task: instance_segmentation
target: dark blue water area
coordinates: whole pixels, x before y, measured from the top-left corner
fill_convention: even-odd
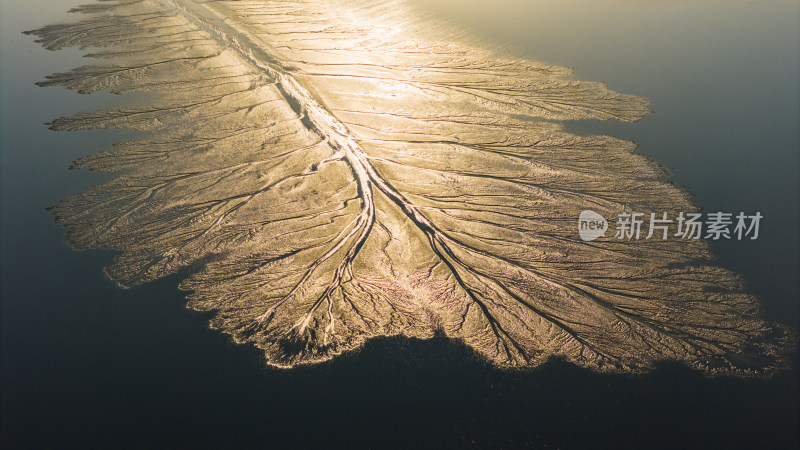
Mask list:
[[[524,372],[498,371],[476,357],[470,349],[441,337],[426,341],[389,337],[372,341],[362,350],[317,366],[285,370],[266,368],[258,350],[232,344],[227,337],[208,328],[209,314],[187,310],[177,285],[183,274],[127,290],[118,288],[101,273],[114,254],[104,251],[75,251],[63,243],[64,231],[44,208],[105,179],[105,174],[66,170],[76,157],[104,149],[126,136],[114,131],[55,133],[42,124],[57,117],[112,105],[119,99],[110,94],[81,95],[56,88],[38,88],[32,84],[47,75],[86,63],[79,51],[47,52],[18,32],[58,20],[74,1],[5,2],[2,6],[2,125],[0,129],[2,181],[2,279],[2,447],[7,449],[130,448],[481,448],[798,448],[798,365],[769,379],[710,378],[668,362],[646,375],[601,375],[558,361]],[[797,209],[789,204],[798,194],[785,186],[792,159],[784,153],[796,137],[797,122],[787,125],[778,112],[763,118],[766,134],[781,136],[768,142],[749,141],[743,146],[727,134],[757,126],[727,117],[718,119],[719,131],[699,119],[724,113],[729,103],[712,112],[700,108],[693,119],[659,124],[658,117],[669,117],[670,91],[635,85],[634,76],[628,86],[624,80],[610,81],[614,89],[652,97],[656,114],[638,124],[576,123],[576,131],[606,133],[638,141],[642,149],[672,170],[675,181],[689,186],[706,208],[749,211],[760,208],[767,219],[764,235],[758,241],[715,246],[723,265],[744,274],[763,301],[767,317],[796,325],[797,300],[796,273]],[[758,149],[758,154],[727,161],[717,155],[749,147]],[[658,137],[676,135],[686,143],[680,147]],[[581,74],[577,75],[606,80],[602,74]],[[705,183],[704,169],[715,173]],[[676,114],[689,112],[675,104]],[[787,127],[784,135],[772,125]]]

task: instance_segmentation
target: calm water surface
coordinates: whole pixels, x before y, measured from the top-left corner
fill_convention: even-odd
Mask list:
[[[798,448],[797,368],[768,380],[709,379],[678,366],[666,365],[645,376],[602,376],[555,361],[540,369],[522,373],[499,372],[476,360],[468,349],[440,338],[425,342],[400,339],[380,339],[359,352],[316,367],[282,371],[265,368],[256,350],[230,344],[226,337],[207,329],[208,315],[186,310],[175,277],[129,290],[117,289],[100,271],[113,255],[100,251],[76,252],[62,243],[64,232],[43,208],[104,179],[104,175],[66,170],[72,160],[121,140],[121,132],[53,133],[41,124],[57,117],[114,104],[115,96],[103,93],[83,96],[57,88],[38,88],[32,84],[46,75],[87,63],[76,49],[47,53],[21,32],[63,19],[75,0],[11,1],[2,3],[2,129],[2,225],[2,351],[3,363],[2,438],[6,448],[278,448],[282,447],[541,448]],[[650,97],[654,114],[639,123],[581,122],[569,125],[581,133],[604,133],[637,141],[641,150],[672,170],[674,182],[688,186],[706,211],[761,211],[765,217],[758,241],[716,244],[721,264],[743,274],[761,299],[766,317],[798,327],[798,289],[798,6],[796,2],[692,1],[544,1],[496,0],[488,7],[476,0],[414,0],[422,11],[468,26],[475,38],[503,46],[506,52],[576,68],[576,78],[606,81],[614,90]]]

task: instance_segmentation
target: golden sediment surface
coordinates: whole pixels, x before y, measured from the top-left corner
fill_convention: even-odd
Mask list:
[[[75,247],[112,249],[120,252],[106,272],[123,286],[131,286],[189,269],[190,276],[181,283],[194,309],[216,312],[211,326],[264,350],[268,364],[284,367],[327,360],[376,336],[402,335],[427,339],[437,332],[464,342],[499,367],[531,367],[555,356],[595,370],[641,372],[661,360],[677,360],[710,374],[764,374],[782,366],[792,334],[759,318],[756,299],[744,292],[738,275],[714,265],[704,240],[580,240],[576,227],[579,212],[588,208],[608,218],[623,212],[697,212],[688,193],[669,183],[659,165],[634,152],[634,144],[607,136],[580,137],[564,131],[564,120],[599,119],[638,120],[649,112],[646,99],[612,92],[602,83],[571,80],[569,69],[503,57],[473,45],[434,39],[400,0],[373,2],[339,0],[299,1],[112,0],[81,7],[82,20],[32,31],[46,48],[89,47],[100,63],[47,77],[41,85],[59,85],[85,93],[108,88],[117,93],[152,92],[141,101],[122,99],[119,108],[56,119],[52,129],[128,128],[146,132],[138,139],[77,161],[76,165],[119,174],[114,180],[66,200],[52,209]]]

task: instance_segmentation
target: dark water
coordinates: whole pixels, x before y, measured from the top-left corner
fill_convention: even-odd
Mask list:
[[[102,179],[102,175],[65,170],[75,157],[103,149],[121,137],[113,132],[52,133],[42,123],[79,110],[93,110],[116,101],[111,94],[82,96],[56,88],[37,88],[32,82],[84,63],[78,51],[47,53],[19,32],[59,20],[74,0],[2,3],[2,161],[2,436],[4,448],[392,448],[798,448],[798,368],[765,380],[709,379],[679,366],[666,365],[645,376],[602,376],[558,362],[524,373],[498,372],[475,358],[467,348],[439,339],[424,341],[384,339],[370,343],[363,351],[319,366],[283,371],[265,368],[256,350],[230,344],[225,336],[207,329],[208,315],[186,310],[175,277],[129,290],[117,289],[100,271],[113,255],[100,251],[76,252],[62,243],[63,231],[43,208]],[[474,27],[476,34],[507,43],[510,51],[576,68],[578,78],[603,80],[616,90],[651,97],[655,114],[638,124],[574,123],[576,131],[606,133],[632,140],[674,172],[674,180],[689,187],[708,211],[761,211],[765,218],[760,239],[715,246],[722,264],[746,275],[752,290],[761,296],[767,318],[798,326],[798,60],[797,5],[790,2],[669,2],[572,2],[569,14],[551,2],[493,1],[491,15],[471,0],[454,9],[449,0],[433,0],[424,7]]]

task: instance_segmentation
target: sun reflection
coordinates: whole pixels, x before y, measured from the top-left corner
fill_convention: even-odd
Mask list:
[[[602,83],[571,80],[568,69],[504,57],[465,43],[425,39],[425,20],[414,17],[395,0],[369,7],[348,2],[204,2],[173,0],[173,9],[156,0],[135,2],[106,2],[79,8],[90,15],[82,22],[47,27],[33,32],[47,48],[92,47],[104,63],[50,76],[42,85],[61,85],[81,91],[155,92],[146,102],[54,120],[53,130],[125,127],[149,132],[145,137],[80,160],[76,165],[121,173],[115,180],[64,201],[53,210],[74,246],[113,249],[120,253],[106,272],[124,287],[187,271],[192,274],[181,283],[194,309],[217,312],[211,326],[264,350],[268,363],[281,367],[325,361],[376,336],[397,335],[426,338],[440,331],[473,347],[481,355],[501,367],[535,366],[554,356],[600,371],[642,371],[667,358],[710,373],[757,374],[782,366],[788,338],[781,328],[758,318],[755,298],[743,292],[737,275],[713,265],[703,241],[580,241],[573,224],[587,206],[607,218],[629,208],[641,211],[695,211],[690,195],[667,181],[660,166],[635,152],[633,143],[605,136],[577,136],[564,131],[563,121],[577,119],[637,121],[649,112],[647,99],[613,92]]]

